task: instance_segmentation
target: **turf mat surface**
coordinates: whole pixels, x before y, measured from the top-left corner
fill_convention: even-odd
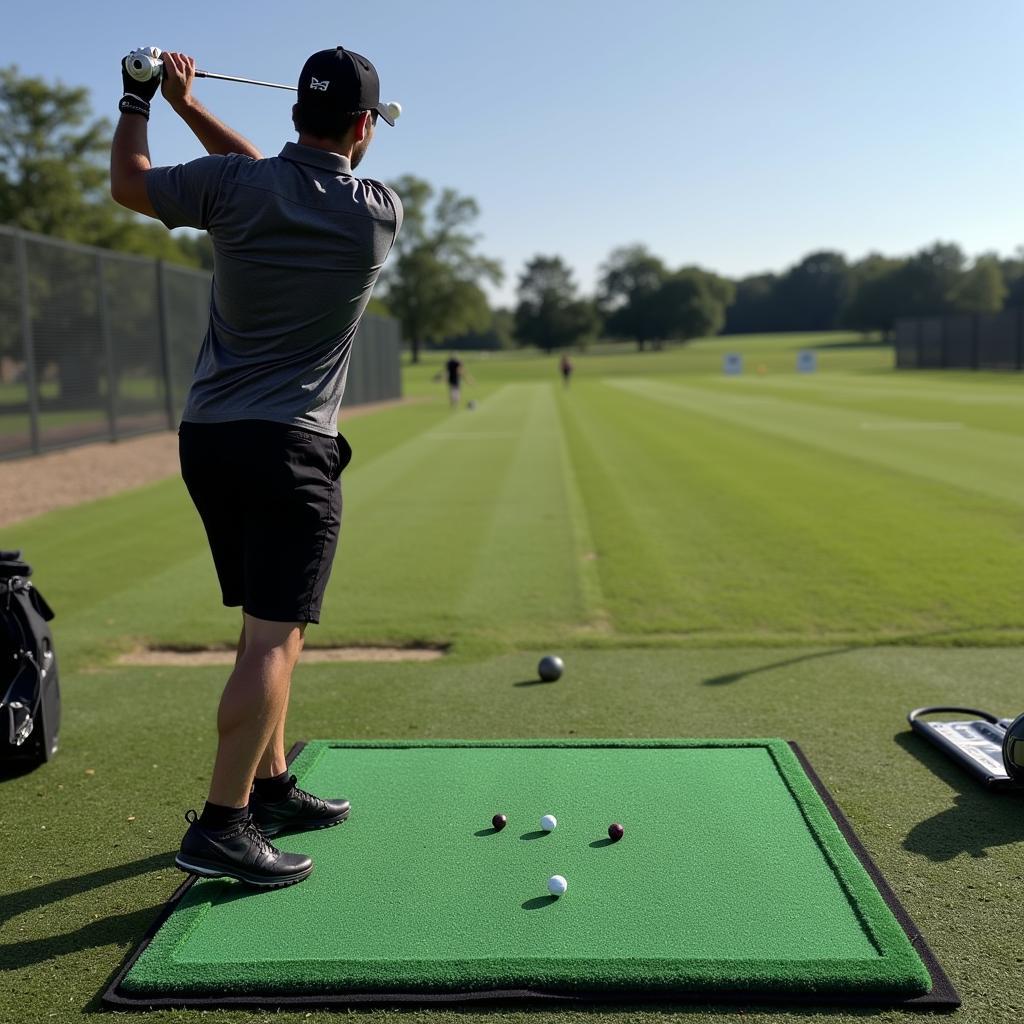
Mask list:
[[[125,976],[120,989],[129,996],[258,994],[432,993],[507,990],[617,996],[814,994],[816,998],[872,997],[891,1002],[924,994],[931,984],[927,969],[787,744],[779,740],[613,740],[438,742],[318,742],[307,745],[292,766],[304,786],[321,793],[345,791],[357,809],[343,828],[283,839],[282,847],[312,853],[318,866],[309,882],[286,890],[257,894],[224,880],[203,880],[192,886]],[[546,877],[562,870],[571,878],[569,895],[555,901],[543,891]],[[566,812],[557,830],[547,835],[537,830],[539,814],[554,807]],[[627,839],[612,845],[603,835],[610,811],[626,825]],[[509,813],[510,825],[500,833],[485,826],[497,806]]]

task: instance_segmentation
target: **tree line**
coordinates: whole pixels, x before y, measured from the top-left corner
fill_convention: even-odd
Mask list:
[[[672,268],[640,242],[615,248],[600,267],[594,295],[581,295],[570,267],[558,254],[538,254],[528,261],[518,276],[514,309],[490,309],[482,285],[504,280],[500,263],[477,254],[478,237],[471,228],[479,213],[476,202],[445,188],[438,196],[427,182],[408,176],[394,183],[408,207],[406,226],[396,245],[398,252],[385,273],[382,303],[400,320],[416,361],[421,347],[493,348],[532,345],[548,350],[584,345],[597,337],[634,343],[640,348],[719,334],[847,329],[889,334],[897,317],[992,312],[1024,305],[1024,245],[1010,259],[988,252],[971,260],[957,244],[938,242],[904,258],[875,253],[853,262],[837,251],[813,252],[780,274],[769,273],[733,280],[695,265]]]
[[[475,199],[408,174],[392,182],[405,204],[405,222],[370,309],[398,317],[416,360],[422,347],[495,348],[529,344],[548,350],[579,346],[599,337],[633,343],[639,348],[723,333],[848,329],[889,332],[898,316],[992,311],[1024,305],[1024,246],[1010,259],[988,252],[971,260],[956,243],[936,243],[904,258],[874,253],[852,263],[836,251],[813,252],[785,271],[731,279],[699,266],[672,267],[639,242],[614,248],[601,266],[594,294],[582,295],[571,268],[558,253],[537,254],[519,271],[513,308],[491,308],[485,288],[504,282],[502,262],[482,253],[475,226],[481,212]],[[0,70],[0,222],[40,233],[203,268],[212,268],[212,249],[205,234],[173,233],[118,206],[109,198],[107,172],[111,123],[91,114],[86,90],[22,76],[11,66]]]

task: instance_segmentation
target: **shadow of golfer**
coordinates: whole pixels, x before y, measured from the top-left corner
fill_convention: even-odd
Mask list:
[[[975,858],[987,857],[989,849],[1024,841],[1024,808],[1020,792],[998,792],[987,789],[960,769],[948,758],[911,731],[895,735],[895,742],[956,791],[953,805],[922,821],[911,829],[902,845],[907,851],[922,854],[934,862],[947,862],[964,852]]]
[[[23,968],[91,947],[115,944],[124,945],[136,941],[155,916],[162,904],[158,903],[146,908],[92,920],[76,930],[36,939],[23,939],[0,944],[0,971]],[[93,889],[134,878],[149,872],[165,870],[172,866],[173,851],[168,851],[78,876],[46,882],[21,891],[5,895],[0,905],[0,926],[18,916]]]

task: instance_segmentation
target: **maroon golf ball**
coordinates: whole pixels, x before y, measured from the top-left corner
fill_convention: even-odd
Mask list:
[[[503,814],[495,814],[492,819],[492,825],[495,830],[500,831],[507,825],[507,817]]]
[[[614,842],[620,841],[624,834],[624,829],[622,825],[618,823],[614,823],[609,826],[608,831],[609,838]]]

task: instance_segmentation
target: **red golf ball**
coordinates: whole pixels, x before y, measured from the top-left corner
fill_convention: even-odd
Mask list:
[[[618,823],[614,823],[609,826],[608,831],[609,838],[614,842],[620,841],[624,834],[624,829],[622,825]]]
[[[492,825],[495,830],[500,831],[507,825],[507,817],[503,814],[495,814],[492,819]]]

